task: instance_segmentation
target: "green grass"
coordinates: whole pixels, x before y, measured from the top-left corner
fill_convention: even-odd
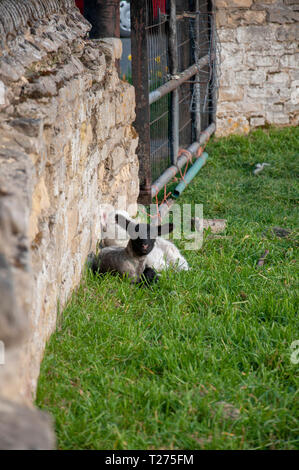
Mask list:
[[[299,339],[298,316],[298,296],[296,254],[298,243],[295,232],[298,221],[298,184],[296,180],[298,167],[299,129],[255,131],[247,137],[232,137],[211,141],[208,146],[209,161],[178,201],[182,203],[204,203],[204,217],[227,218],[228,224],[223,238],[214,238],[207,233],[202,250],[184,252],[193,270],[177,274],[172,272],[164,273],[158,285],[148,290],[131,286],[127,281],[109,276],[99,279],[88,272],[59,319],[56,333],[52,335],[42,364],[36,403],[55,417],[59,449],[294,449],[299,447],[298,410],[298,378],[299,364],[291,364],[291,342]],[[264,230],[274,226],[289,228],[293,232],[286,238],[279,238]],[[258,176],[251,174],[255,163],[265,161],[272,164]],[[256,268],[257,261],[267,248],[270,252],[264,267]]]

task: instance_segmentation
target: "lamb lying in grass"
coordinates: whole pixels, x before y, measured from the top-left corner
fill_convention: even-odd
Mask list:
[[[120,214],[115,214],[115,222],[120,225],[128,234],[130,238],[126,247],[110,246],[102,249],[98,256],[95,256],[92,261],[91,267],[94,272],[104,273],[108,272],[117,273],[128,276],[134,283],[139,283],[143,280],[148,284],[157,281],[157,276],[156,271],[151,267],[147,265],[147,258],[154,248],[156,242],[156,238],[173,230],[173,224],[167,224],[156,226],[139,223],[137,224]]]
[[[179,270],[188,270],[189,266],[185,258],[181,254],[177,247],[173,243],[158,236],[151,252],[147,255],[146,260],[147,266],[152,268],[159,272],[168,268],[173,267]],[[115,215],[116,213],[121,215],[131,222],[135,223],[133,219],[132,220],[127,212],[119,210],[115,212],[113,211],[109,211],[103,207],[101,211],[102,243],[103,247],[116,246],[120,246],[124,247],[127,246],[129,240],[129,236],[126,230],[115,223]]]

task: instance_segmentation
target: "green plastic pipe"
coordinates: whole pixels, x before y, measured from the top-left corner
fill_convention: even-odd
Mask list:
[[[208,155],[206,152],[203,152],[202,156],[196,160],[194,164],[193,164],[187,172],[183,180],[178,184],[173,193],[173,196],[177,198],[179,197],[186,187],[193,179],[206,162]]]

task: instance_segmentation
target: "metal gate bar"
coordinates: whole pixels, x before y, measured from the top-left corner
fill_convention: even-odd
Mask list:
[[[181,156],[177,160],[176,166],[175,164],[166,169],[155,182],[151,185],[151,200],[162,188],[163,190],[164,185],[168,183],[187,162],[190,154],[193,156],[195,155],[199,148],[201,146],[207,142],[207,141],[215,131],[216,127],[214,123],[211,123],[205,131],[202,132],[200,138],[198,142],[194,142],[187,148],[187,152],[183,152]]]
[[[177,37],[177,30],[176,7],[176,0],[170,0],[169,27],[169,70],[171,75],[174,76],[177,74],[178,70]],[[171,160],[173,164],[176,164],[179,150],[179,93],[176,87],[171,94]]]
[[[149,98],[149,103],[151,104],[158,100],[167,94],[176,89],[182,84],[187,81],[198,72],[198,71],[209,63],[210,57],[206,55],[198,61],[198,63],[191,66],[179,74],[178,73],[176,78],[171,79],[150,93]]]
[[[215,30],[213,19],[213,2],[201,0],[170,0],[166,1],[148,0],[143,1],[131,0],[131,37],[132,59],[132,77],[136,92],[136,120],[135,124],[139,137],[138,153],[140,165],[139,171],[140,183],[139,203],[150,204],[153,196],[162,181],[166,181],[166,175],[172,174],[186,163],[186,154],[178,157],[179,147],[197,149],[203,139],[210,135],[215,129],[214,121],[216,100],[217,72],[215,64],[217,60],[217,52]],[[157,7],[158,3],[161,7],[160,13]]]

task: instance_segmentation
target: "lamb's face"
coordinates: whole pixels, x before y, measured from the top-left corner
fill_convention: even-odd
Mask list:
[[[136,232],[139,234],[137,238],[133,239],[131,239],[132,247],[134,251],[134,253],[138,256],[145,256],[149,254],[153,249],[155,244],[155,238],[151,238],[150,229],[150,225],[142,224],[137,224],[135,228]]]
[[[148,224],[136,224],[132,221],[130,221],[120,214],[116,214],[115,219],[116,223],[123,227],[127,232],[130,236],[132,248],[136,256],[146,256],[153,250],[155,243],[157,237],[170,232],[173,230],[173,224],[168,224],[160,225],[156,226]]]

